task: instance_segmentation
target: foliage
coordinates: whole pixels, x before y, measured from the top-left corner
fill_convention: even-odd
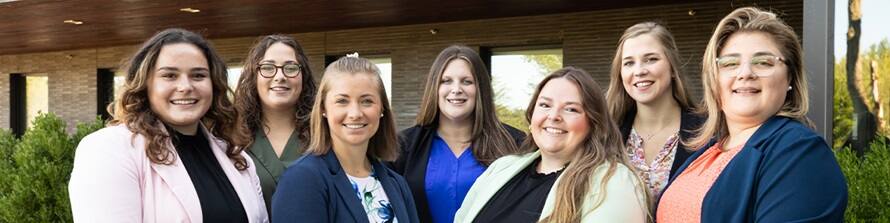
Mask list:
[[[890,73],[890,44],[886,38],[879,43],[871,46],[864,52],[860,55],[858,63],[857,85],[869,109],[883,124],[879,123],[878,134],[886,136],[890,135],[890,76],[886,76]],[[834,70],[834,93],[833,142],[834,148],[840,148],[850,135],[853,128],[853,109],[849,91],[847,87],[846,70],[846,59],[840,59],[835,63]],[[876,105],[876,104],[883,104],[883,115]],[[878,88],[874,88],[873,79],[877,81]],[[879,102],[876,103],[875,93],[877,93]],[[878,72],[872,72],[874,68]],[[877,76],[872,78],[873,73]]]
[[[863,157],[858,157],[855,151],[848,148],[837,150],[836,154],[838,161],[847,181],[849,197],[845,214],[845,222],[890,222],[890,170],[890,145],[879,137],[879,140],[872,143],[870,148]]]
[[[10,142],[5,133],[0,133],[0,146],[14,149],[3,149],[2,152],[11,152],[9,163],[3,164],[9,167],[3,169],[3,181],[7,183],[6,188],[1,187],[3,194],[0,198],[0,222],[71,222],[70,202],[68,198],[67,187],[73,163],[75,147],[81,138],[91,132],[100,129],[103,123],[98,119],[92,123],[78,125],[75,136],[71,137],[66,133],[67,126],[65,121],[51,113],[41,113],[33,121],[30,129],[25,132],[20,141],[14,141]]]

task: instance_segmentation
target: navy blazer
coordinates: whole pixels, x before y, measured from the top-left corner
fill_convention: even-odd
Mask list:
[[[832,151],[823,138],[801,123],[786,117],[774,116],[761,125],[720,174],[703,199],[701,214],[701,222],[842,222],[848,198],[846,181]],[[709,144],[692,155],[676,173],[680,173],[714,144],[713,139]],[[671,178],[667,191],[678,174],[674,174]]]
[[[668,177],[674,175],[676,171],[690,156],[695,148],[691,149],[688,148],[682,143],[694,137],[694,131],[701,127],[703,121],[702,117],[692,112],[692,111],[685,110],[681,112],[680,128],[679,133],[680,142],[674,152],[674,160],[669,171]],[[634,120],[635,120],[636,110],[631,110],[625,115],[623,120],[619,123],[620,131],[622,135],[622,142],[626,143],[632,129]]]
[[[368,222],[368,218],[360,201],[333,151],[323,155],[306,154],[289,167],[281,177],[278,187],[273,197],[272,206],[272,216],[273,222]],[[414,202],[406,181],[400,176],[375,159],[371,159],[371,163],[393,208],[394,213],[398,222],[407,223],[419,222]]]
[[[433,222],[426,195],[425,185],[427,165],[429,161],[430,150],[434,133],[438,130],[436,125],[430,125],[424,126],[416,125],[400,131],[398,138],[401,149],[400,156],[395,162],[387,163],[393,170],[405,177],[415,200],[417,205],[416,207],[422,222]],[[501,123],[514,140],[517,146],[521,145],[527,134],[504,123]]]

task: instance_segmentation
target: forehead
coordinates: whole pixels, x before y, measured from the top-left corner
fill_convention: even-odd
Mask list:
[[[770,53],[777,56],[782,56],[779,45],[775,41],[772,36],[766,33],[757,31],[751,32],[740,32],[732,34],[728,37],[718,55],[738,54],[744,56],[750,56],[756,53]]]
[[[201,50],[195,45],[187,43],[177,43],[165,45],[160,49],[156,63],[156,67],[164,67],[168,66],[175,67],[208,67],[207,59]]]
[[[327,75],[334,75],[328,83],[330,87],[328,91],[327,97],[332,97],[340,95],[347,95],[351,97],[356,97],[367,94],[374,95],[379,97],[378,80],[370,74],[364,73],[346,74],[348,73],[333,73]]]
[[[277,42],[273,44],[269,46],[269,47],[264,54],[264,58],[273,57],[287,57],[294,58],[295,56],[295,50],[291,47],[281,42]]]
[[[471,67],[469,63],[465,59],[457,58],[446,63],[442,76],[442,78],[454,78],[473,77]]]
[[[555,78],[548,81],[541,90],[538,98],[544,97],[549,98],[555,102],[569,102],[580,103],[582,102],[579,87],[573,82],[566,78],[561,77],[559,78]]]
[[[663,47],[653,34],[643,34],[638,36],[626,39],[622,47],[622,56],[640,56],[651,53],[662,54]]]

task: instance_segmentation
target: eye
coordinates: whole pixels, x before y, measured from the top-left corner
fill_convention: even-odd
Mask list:
[[[348,102],[348,100],[344,98],[339,98],[335,100],[334,103],[337,104],[347,104]]]
[[[452,81],[450,78],[448,79],[443,79],[439,82],[442,84],[450,84]]]
[[[192,79],[197,80],[202,80],[208,77],[209,75],[208,73],[202,72],[196,72],[198,73],[194,73],[190,76],[192,76]]]
[[[471,85],[475,83],[472,80],[468,79],[464,79],[461,83],[465,85]]]
[[[751,63],[752,65],[764,67],[771,67],[775,65],[775,61],[774,63],[771,58],[767,57],[753,57]]]
[[[580,110],[574,107],[568,107],[564,109],[566,111],[572,113],[580,113]]]
[[[621,64],[625,67],[629,67],[634,65],[634,62],[632,61],[626,61]]]
[[[283,68],[285,72],[289,74],[293,74],[300,71],[300,65],[296,64],[288,64],[283,67]]]
[[[176,73],[172,72],[164,72],[159,74],[159,77],[169,80],[176,79]]]
[[[738,66],[739,64],[739,58],[737,57],[721,57],[717,59],[717,64],[718,68],[724,69],[729,68],[734,68]]]
[[[366,98],[361,100],[361,104],[366,105],[372,105],[376,102],[374,100],[369,98]]]
[[[539,102],[537,105],[537,107],[542,108],[550,108],[550,105],[544,102]]]
[[[651,58],[647,58],[645,62],[648,64],[651,64],[656,62],[659,61],[659,58],[655,57],[649,57]]]

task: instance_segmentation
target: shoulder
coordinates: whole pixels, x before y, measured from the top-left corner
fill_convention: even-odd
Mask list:
[[[531,153],[520,154],[516,154],[503,156],[497,159],[488,167],[486,171],[490,170],[497,172],[510,167],[514,165],[518,162],[525,161],[536,158],[539,154],[536,152],[529,152]]]
[[[84,137],[77,145],[77,153],[82,154],[94,152],[100,152],[104,154],[125,154],[137,152],[137,153],[142,154],[143,137],[134,133],[123,125],[116,125],[103,128]]]
[[[325,171],[329,171],[329,169],[325,162],[323,158],[317,155],[311,154],[307,154],[296,160],[292,165],[288,167],[282,175],[282,178],[322,178]]]
[[[754,147],[760,148],[762,152],[768,154],[783,153],[798,150],[805,150],[809,151],[820,150],[830,151],[830,148],[827,144],[824,139],[811,129],[798,121],[788,119],[776,126],[768,126],[768,129],[758,137],[751,137],[756,139]]]
[[[407,137],[416,136],[420,134],[420,132],[425,128],[422,126],[418,125],[414,125],[414,126],[401,130],[398,135],[401,137]]]
[[[524,139],[526,135],[526,133],[509,125],[505,123],[501,123],[501,124],[514,139],[517,139],[517,141],[521,141],[521,139]]]

